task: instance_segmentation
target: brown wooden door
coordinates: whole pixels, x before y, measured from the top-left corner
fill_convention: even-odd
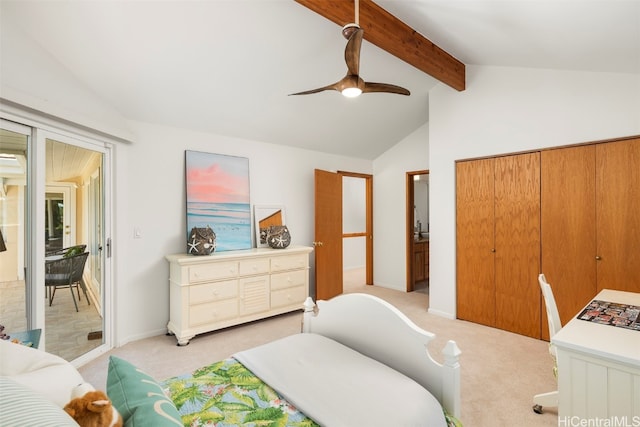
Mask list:
[[[558,308],[562,325],[566,324],[596,293],[596,255],[595,149],[594,145],[542,151],[541,156],[541,245],[542,251],[541,270],[551,285]],[[541,326],[543,339],[549,340],[549,334],[546,313],[543,300]]]
[[[342,227],[342,176],[339,174],[316,169],[315,174],[315,242],[314,240],[316,300],[324,300],[329,299],[343,292],[343,256]]]
[[[640,292],[640,166],[640,138],[596,145],[596,157],[597,251],[597,291],[605,288]]]
[[[495,246],[494,235],[494,158],[473,161],[457,162],[456,167],[456,249],[457,303],[457,317],[463,319],[490,326],[495,326],[495,282],[494,259]]]
[[[540,152],[495,158],[495,297],[496,327],[516,333],[536,338],[541,337],[541,294],[537,279],[540,268]]]

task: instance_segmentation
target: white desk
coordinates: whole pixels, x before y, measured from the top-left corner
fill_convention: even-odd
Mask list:
[[[575,317],[562,328],[551,340],[557,349],[559,405],[559,425],[574,425],[576,419],[592,420],[601,419],[625,419],[629,426],[635,420],[640,423],[640,331],[633,330],[577,319],[577,312]],[[631,305],[640,306],[640,293],[625,292],[605,289],[592,299]],[[587,300],[585,306],[592,302]]]

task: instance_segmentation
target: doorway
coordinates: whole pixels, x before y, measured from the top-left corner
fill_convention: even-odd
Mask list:
[[[349,280],[359,284],[373,285],[373,260],[372,217],[371,210],[372,176],[352,173],[342,172],[342,200],[343,210],[342,214],[343,232],[343,277],[348,276]]]
[[[24,125],[2,119],[0,129],[0,231],[7,250],[0,253],[0,312],[5,331],[9,335],[28,331],[41,330],[38,348],[57,355],[71,362],[90,358],[89,353],[100,353],[110,346],[108,299],[109,268],[105,268],[110,261],[101,250],[109,232],[109,188],[104,175],[110,164],[110,145],[85,137],[75,137],[67,132],[61,134],[39,128],[37,124]],[[56,292],[52,293],[50,265],[54,258],[63,258],[64,249],[79,245],[86,248],[88,262],[81,268],[81,277],[76,288],[55,287]]]
[[[373,285],[373,203],[372,199],[373,179],[371,175],[340,171],[332,172],[315,169],[315,234],[314,238],[315,272],[315,299],[329,299],[343,292],[343,248],[346,240],[357,239],[362,239],[362,245],[365,249],[365,284]],[[347,229],[344,228],[343,206],[343,181],[345,177],[361,179],[364,184],[364,192],[362,199],[365,205],[364,210],[364,218],[349,225]]]
[[[406,251],[407,273],[406,288],[407,292],[417,291],[428,292],[429,274],[429,171],[425,170],[406,172],[406,222],[407,226],[406,233]]]
[[[45,196],[45,252],[52,252],[60,250],[65,247],[69,247],[75,240],[75,223],[76,196],[73,184],[69,183],[58,183],[55,185],[47,185]]]

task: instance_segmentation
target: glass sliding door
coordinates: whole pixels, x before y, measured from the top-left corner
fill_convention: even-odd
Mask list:
[[[2,120],[0,124],[0,240],[0,299],[0,322],[4,327],[3,333],[9,335],[28,330],[29,318],[28,304],[29,296],[27,282],[26,268],[28,255],[27,220],[29,212],[28,200],[27,174],[29,165],[27,152],[30,142],[31,128],[8,121]]]
[[[110,326],[110,262],[108,249],[110,230],[110,144],[84,135],[77,135],[69,130],[59,132],[50,125],[42,126],[28,119],[29,126],[8,120],[0,119],[0,303],[0,324],[4,326],[3,333],[17,337],[27,331],[40,331],[39,348],[80,365],[111,347]],[[83,257],[80,266],[63,261]]]
[[[47,291],[47,305],[45,309],[45,334],[47,351],[58,355],[68,360],[73,360],[103,344],[104,317],[103,312],[102,272],[103,211],[101,180],[95,178],[100,176],[104,161],[103,153],[80,141],[55,136],[46,138],[45,197],[45,227],[47,240],[45,246],[45,271],[44,284]],[[62,283],[58,281],[59,274],[66,274]]]
[[[88,239],[90,251],[89,261],[91,265],[91,277],[90,286],[94,295],[102,295],[102,272],[104,240],[103,225],[103,210],[102,206],[103,202],[102,178],[101,167],[91,174],[88,190],[89,199],[88,208],[89,212],[88,219],[89,232]],[[102,307],[101,300],[96,300],[96,305],[98,312],[102,313]]]

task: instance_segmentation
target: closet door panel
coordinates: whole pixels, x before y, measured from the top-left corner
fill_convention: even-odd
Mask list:
[[[472,161],[460,162],[456,164],[456,239],[457,317],[463,319],[490,326],[495,326],[494,243],[494,159],[484,159]]]
[[[541,156],[541,242],[542,254],[541,269],[552,286],[562,325],[566,324],[596,293],[596,233],[595,176],[595,145],[584,146],[542,151]],[[546,312],[542,301],[541,320],[542,338],[549,340]]]
[[[640,292],[640,240],[640,166],[640,138],[596,145],[596,154],[597,254],[600,259],[597,262],[597,291],[605,288],[636,292]]]
[[[501,329],[536,338],[541,337],[541,296],[537,279],[540,266],[540,153],[525,154],[501,157],[495,160],[495,249],[496,327]]]

